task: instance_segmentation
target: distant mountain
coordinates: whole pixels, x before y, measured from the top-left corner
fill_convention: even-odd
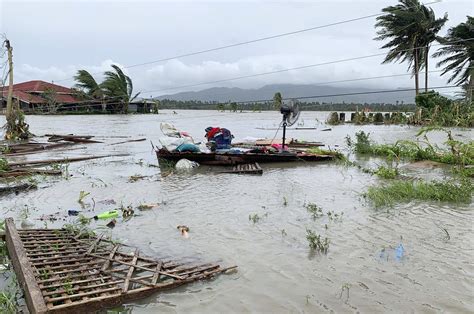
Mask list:
[[[405,91],[385,93],[376,93],[385,90],[394,90],[395,88],[378,89],[350,87],[339,87],[315,85],[273,84],[275,85],[267,85],[257,89],[228,88],[224,87],[216,87],[194,92],[184,92],[161,96],[157,99],[165,99],[183,101],[191,101],[189,100],[208,102],[223,102],[234,101],[236,102],[271,99],[276,92],[281,92],[284,98],[294,98],[318,95],[330,95],[327,97],[321,97],[301,100],[307,102],[316,101],[328,103],[340,103],[344,102],[349,103],[390,103],[392,104],[404,102],[405,104],[414,103],[415,91]],[[374,93],[372,94],[349,95],[343,96],[333,96],[331,95],[350,94],[355,94],[358,93]]]

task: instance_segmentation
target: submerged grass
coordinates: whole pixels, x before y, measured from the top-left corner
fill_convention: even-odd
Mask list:
[[[399,174],[398,168],[388,167],[383,166],[379,166],[377,170],[373,172],[375,173],[374,174],[381,178],[386,179],[395,179]]]
[[[376,156],[385,157],[398,160],[402,159],[414,161],[427,160],[448,164],[458,165],[459,166],[474,165],[474,141],[470,141],[466,143],[456,140],[451,136],[451,131],[440,128],[423,128],[416,136],[424,136],[424,140],[421,143],[407,140],[402,140],[392,144],[377,144],[370,140],[369,134],[363,131],[357,132],[355,142],[350,137],[346,137],[346,141],[348,145],[355,153]],[[447,149],[442,149],[429,143],[426,133],[437,130],[446,132],[448,139],[445,143],[449,148]]]
[[[402,181],[398,180],[384,186],[370,187],[364,196],[372,202],[375,207],[380,207],[394,205],[395,203],[408,202],[413,200],[445,202],[462,203],[469,203],[472,199],[472,195],[474,191],[474,186],[471,181],[465,180],[458,184],[451,182],[444,182],[434,181],[430,182],[418,181]]]
[[[308,244],[311,250],[315,250],[325,254],[327,254],[329,246],[329,239],[326,237],[323,239],[321,235],[317,234],[312,230],[310,229],[306,229],[306,238],[308,242]]]

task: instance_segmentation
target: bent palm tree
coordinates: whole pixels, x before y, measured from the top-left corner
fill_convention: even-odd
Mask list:
[[[422,65],[425,69],[425,92],[428,92],[428,83],[429,61],[429,52],[432,41],[433,43],[437,38],[437,34],[441,29],[449,18],[446,12],[442,18],[437,19],[433,10],[423,5],[422,4],[420,14],[421,12],[420,27],[420,47],[424,46],[422,58]]]
[[[135,94],[132,98],[133,88],[132,80],[128,76],[124,74],[120,67],[116,65],[112,65],[115,72],[111,71],[107,71],[104,73],[105,79],[100,85],[103,91],[106,96],[120,102],[122,106],[122,113],[128,113],[128,109],[129,103],[135,99],[140,93]]]
[[[91,98],[98,99],[102,99],[103,95],[102,89],[101,88],[94,78],[88,71],[84,70],[79,70],[75,76],[74,75],[74,80],[77,82],[74,87],[76,87],[82,91],[88,96]]]
[[[411,70],[415,78],[415,89],[417,95],[419,88],[419,78],[418,74],[420,69],[420,63],[422,56],[422,52],[420,48],[421,36],[419,32],[419,20],[421,9],[421,5],[418,0],[399,0],[399,4],[395,6],[390,6],[381,10],[387,14],[377,17],[375,26],[380,28],[377,32],[377,36],[374,40],[384,40],[388,39],[391,40],[380,48],[390,49],[387,55],[382,63],[397,62],[403,63],[407,61],[409,63],[408,70]]]
[[[449,29],[446,36],[438,38],[438,41],[443,45],[437,52],[432,55],[435,57],[447,57],[436,64],[439,66],[445,66],[441,75],[444,75],[449,72],[452,72],[451,76],[448,80],[448,84],[454,81],[458,86],[467,84],[467,96],[468,100],[472,101],[472,91],[474,87],[474,83],[473,79],[474,73],[474,17],[467,16],[467,21]]]

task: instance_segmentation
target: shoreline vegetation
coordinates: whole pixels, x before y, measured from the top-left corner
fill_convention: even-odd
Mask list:
[[[379,144],[372,141],[369,134],[362,131],[358,132],[354,141],[349,135],[346,139],[347,145],[352,152],[358,155],[363,155],[385,159],[389,165],[388,167],[382,166],[375,170],[365,168],[345,158],[346,165],[356,167],[363,172],[378,176],[379,178],[387,180],[376,186],[372,186],[362,195],[376,208],[395,205],[397,203],[407,203],[413,201],[423,201],[461,203],[471,203],[474,186],[472,178],[474,177],[474,141],[462,142],[453,137],[451,130],[437,127],[422,128],[417,135],[418,141],[404,140],[397,141],[393,144]],[[441,181],[427,181],[417,178],[404,177],[400,174],[399,165],[403,161],[407,162],[428,161],[452,166],[452,178]],[[444,149],[431,144],[428,139],[427,134],[433,131],[445,132],[447,137]]]

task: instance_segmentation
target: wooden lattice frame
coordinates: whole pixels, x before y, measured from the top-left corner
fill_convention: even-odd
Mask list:
[[[223,268],[217,264],[192,265],[153,259],[141,255],[137,248],[133,253],[128,253],[132,247],[117,244],[99,237],[78,238],[76,234],[63,229],[38,229],[16,230],[13,219],[6,218],[6,239],[8,248],[17,277],[25,293],[28,308],[31,313],[81,313],[116,306],[128,301],[143,298],[161,290],[168,289],[190,282],[210,277],[235,267]]]

